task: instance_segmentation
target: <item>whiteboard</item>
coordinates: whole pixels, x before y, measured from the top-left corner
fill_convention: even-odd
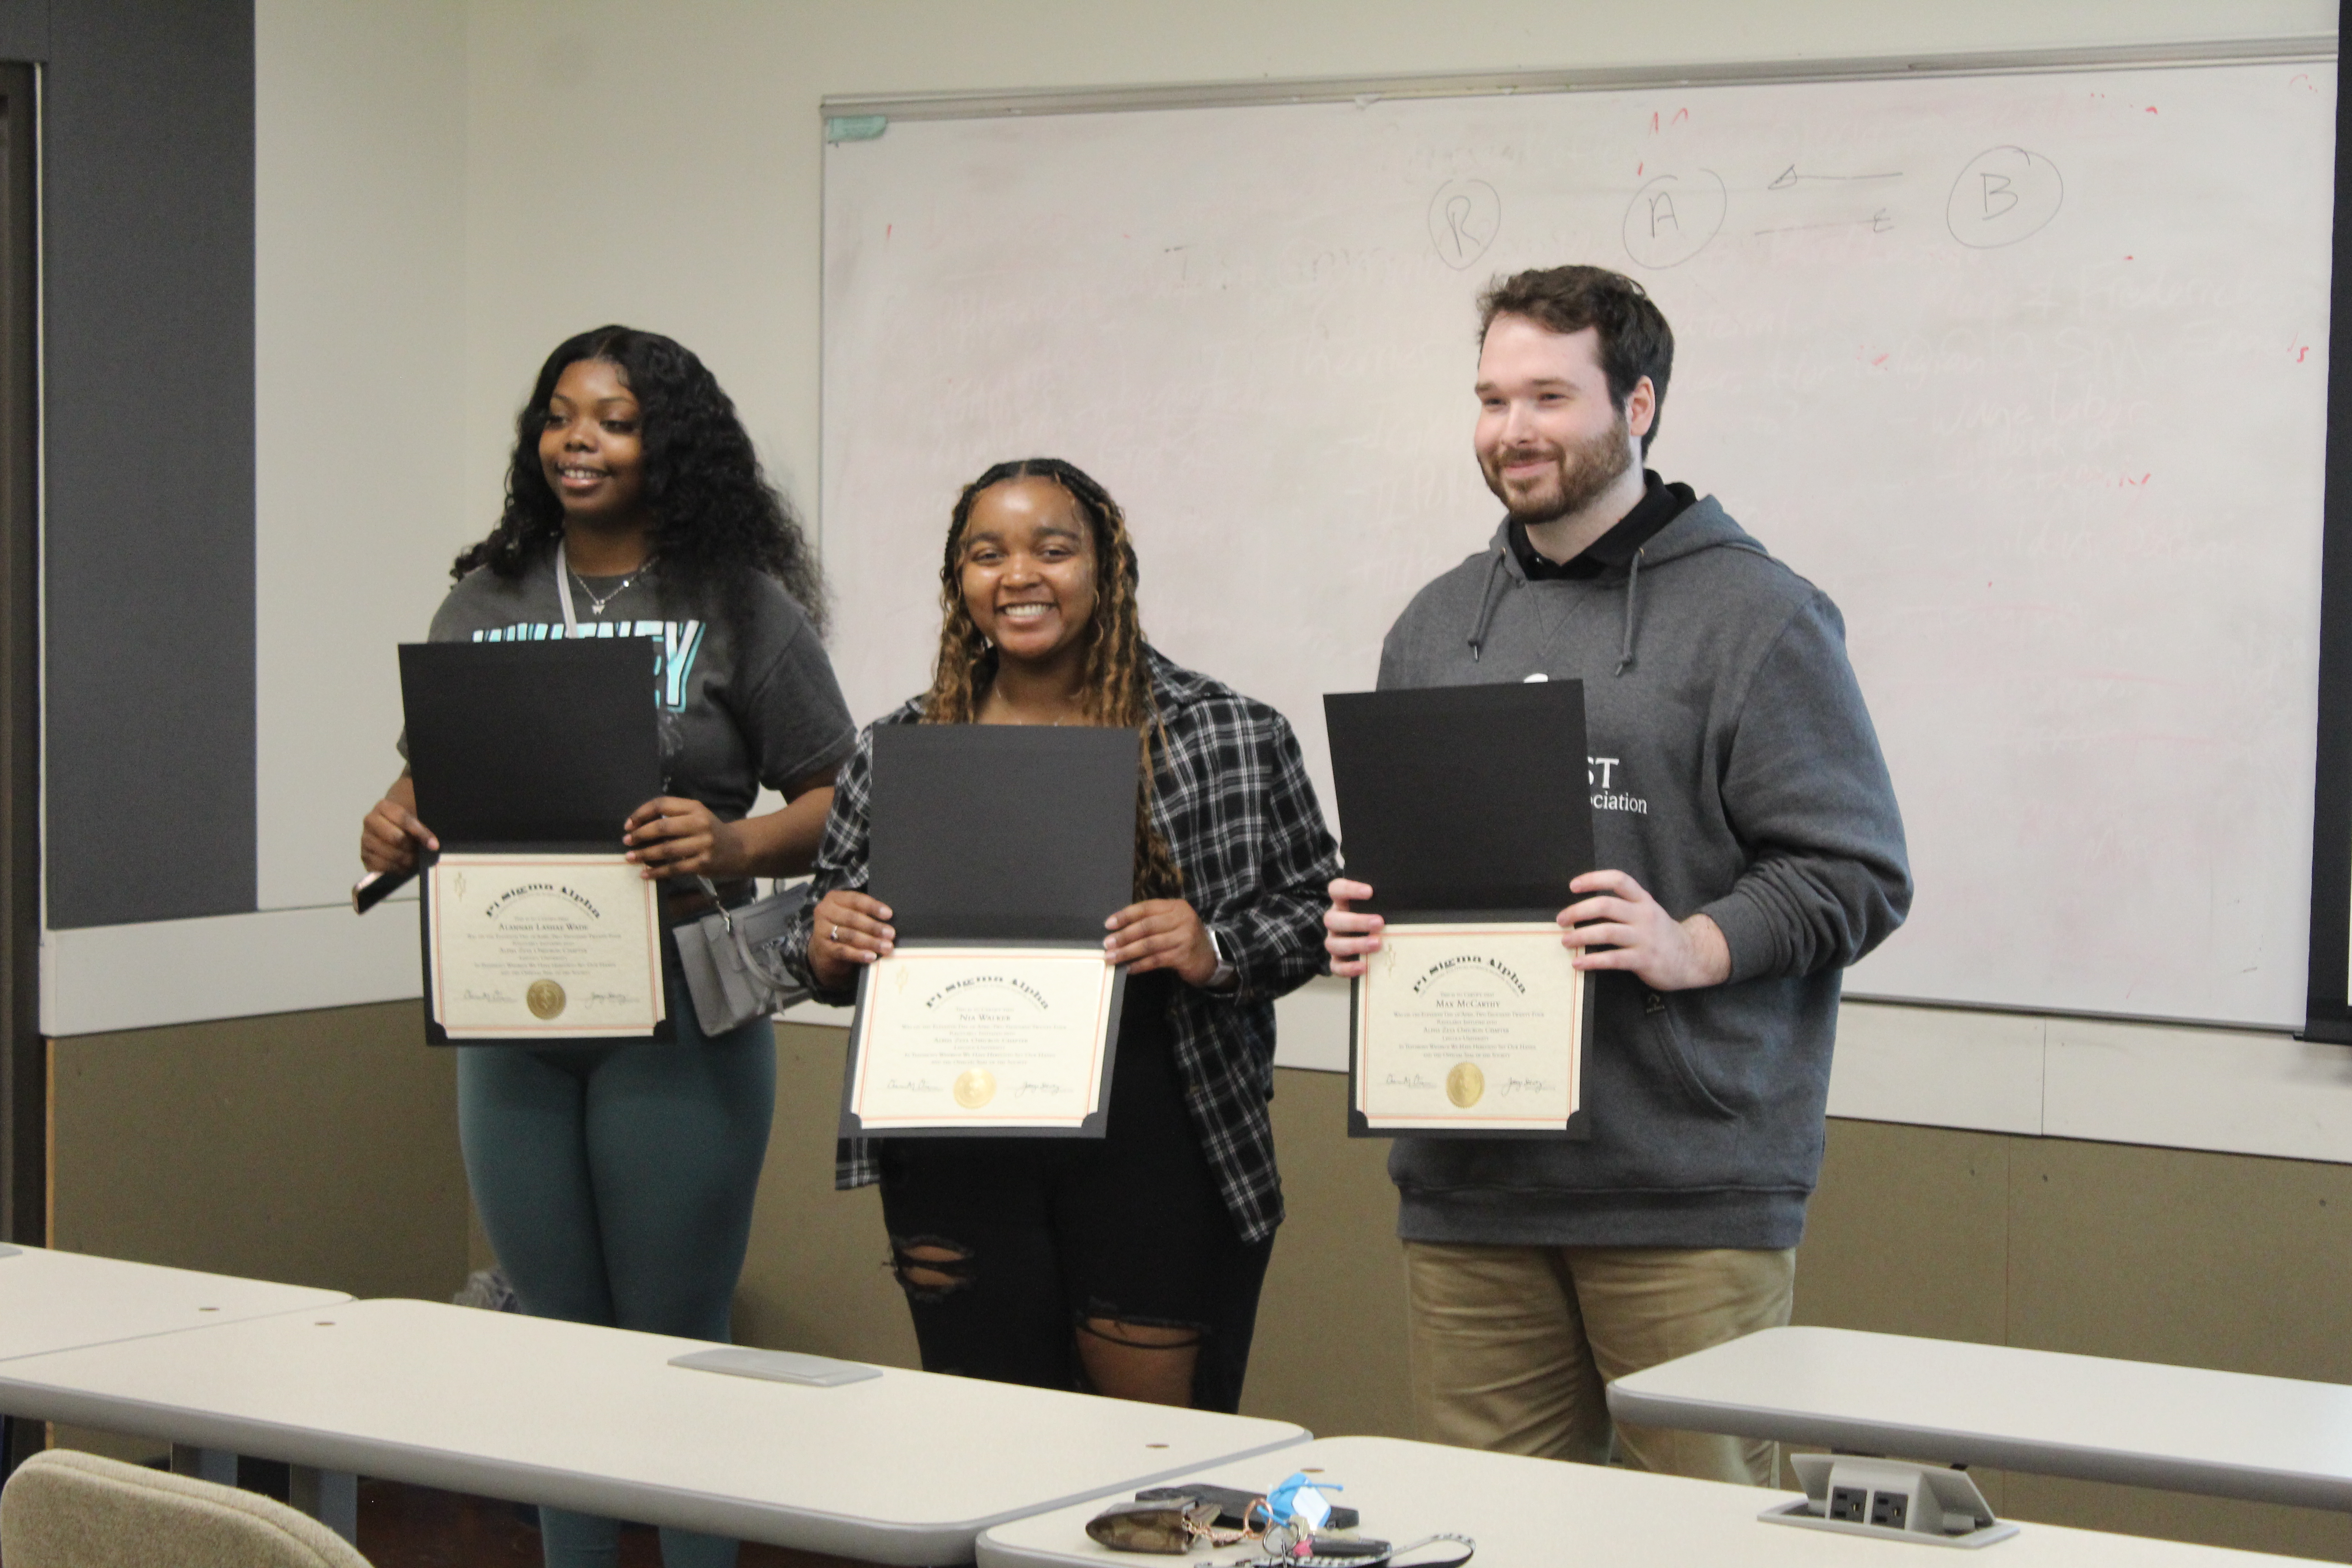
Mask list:
[[[1660,300],[1679,344],[1651,466],[1697,487],[1837,602],[1905,813],[1918,894],[1910,922],[1849,977],[1859,995],[2291,1026],[2303,1017],[2315,735],[2335,68],[2305,62],[906,121],[826,151],[822,497],[824,557],[839,603],[833,657],[861,720],[925,688],[937,636],[940,547],[957,488],[995,459],[1050,452],[1093,471],[1129,510],[1141,561],[1145,628],[1165,651],[1278,707],[1295,722],[1328,808],[1320,694],[1370,686],[1382,632],[1419,585],[1484,545],[1499,514],[1471,458],[1476,290],[1494,274],[1574,259],[1631,271]]]

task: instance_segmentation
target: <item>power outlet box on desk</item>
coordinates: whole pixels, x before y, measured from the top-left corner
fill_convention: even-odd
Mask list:
[[[1979,1548],[2018,1534],[2018,1525],[1996,1520],[1972,1479],[1946,1468],[1849,1456],[1805,1454],[1790,1457],[1806,1496],[1801,1500],[1768,1509],[1758,1516],[1761,1521],[1922,1544]]]

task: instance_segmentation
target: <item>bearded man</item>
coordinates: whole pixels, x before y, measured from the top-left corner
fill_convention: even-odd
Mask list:
[[[1488,484],[1507,510],[1487,548],[1422,589],[1387,635],[1378,679],[1383,689],[1580,678],[1585,689],[1597,870],[1576,879],[1559,921],[1579,967],[1595,973],[1593,1040],[1581,1097],[1592,1124],[1589,1142],[1398,1138],[1390,1161],[1407,1258],[1413,1391],[1422,1437],[1499,1451],[1604,1462],[1612,1444],[1604,1385],[1618,1376],[1789,1320],[1806,1204],[1818,1174],[1842,973],[1897,927],[1912,895],[1900,816],[1832,603],[1736,524],[1717,501],[1643,469],[1673,364],[1672,331],[1639,283],[1596,267],[1519,272],[1483,295],[1475,449]],[[1612,1433],[1626,1461],[1650,1469],[1762,1485],[1775,1481],[1771,1443],[1628,1426]],[[1341,879],[1325,924],[1334,973],[1355,974],[1380,942],[1380,918],[1350,908],[1373,890]]]

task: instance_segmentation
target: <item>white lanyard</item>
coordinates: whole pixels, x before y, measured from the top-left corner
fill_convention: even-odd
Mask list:
[[[555,553],[555,571],[558,578],[559,595],[567,638],[574,638],[579,635],[575,606],[572,599],[571,575],[568,567],[564,542],[559,538]]]

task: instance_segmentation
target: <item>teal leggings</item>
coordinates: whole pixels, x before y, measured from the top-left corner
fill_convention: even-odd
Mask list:
[[[690,1008],[676,1008],[677,1042],[540,1048],[475,1046],[457,1053],[460,1141],[476,1205],[499,1258],[528,1314],[726,1342],[731,1299],[746,1253],[752,1207],[773,1111],[775,1065],[772,1027],[764,1018],[708,1041],[696,1027]],[[619,1524],[597,1516],[541,1509],[547,1568],[615,1568]],[[665,1568],[733,1568],[736,1542],[665,1528],[660,1538]]]

